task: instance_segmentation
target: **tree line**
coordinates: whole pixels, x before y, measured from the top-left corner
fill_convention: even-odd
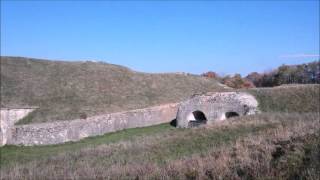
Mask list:
[[[255,72],[249,73],[246,77],[242,77],[240,74],[236,74],[233,76],[228,75],[226,76],[219,76],[217,73],[210,71],[202,74],[202,76],[216,79],[222,83],[233,88],[237,88],[237,89],[241,88],[264,87],[271,87],[278,86],[284,84],[320,84],[320,61],[316,61],[297,65],[282,65],[276,69],[271,71],[262,73]]]

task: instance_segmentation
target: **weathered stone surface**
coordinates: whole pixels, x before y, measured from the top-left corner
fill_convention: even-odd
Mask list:
[[[203,124],[210,124],[216,121],[220,121],[232,116],[240,116],[254,114],[258,112],[258,103],[256,99],[251,95],[247,93],[239,92],[222,92],[220,93],[214,93],[201,95],[197,95],[188,100],[181,103],[178,110],[177,119],[177,127],[191,127]]]
[[[11,137],[11,129],[15,123],[19,120],[23,118],[36,109],[36,107],[22,107],[18,108],[1,108],[0,111],[1,116],[0,117],[0,146],[2,146],[6,144],[7,142]]]
[[[77,141],[86,137],[100,135],[107,133],[129,128],[142,127],[164,123],[169,122],[176,118],[178,104],[176,103],[153,107],[123,112],[102,115],[90,117],[86,119],[79,119],[68,121],[60,121],[52,123],[43,123],[14,126],[12,130],[12,138],[6,144],[25,145],[29,146],[34,145],[57,144],[72,141]]]

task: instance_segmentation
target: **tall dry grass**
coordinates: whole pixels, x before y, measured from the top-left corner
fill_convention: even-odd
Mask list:
[[[237,118],[205,128],[199,128],[186,131],[174,131],[164,134],[143,136],[131,141],[121,141],[111,144],[88,148],[83,148],[78,151],[72,152],[60,153],[55,156],[45,157],[25,163],[16,162],[1,168],[1,179],[8,179],[287,179],[296,178],[319,179],[319,162],[314,158],[319,157],[319,132],[320,126],[318,113],[290,114],[273,113]]]

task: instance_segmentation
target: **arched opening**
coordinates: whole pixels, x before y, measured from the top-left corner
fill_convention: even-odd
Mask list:
[[[178,126],[177,125],[177,119],[174,119],[170,121],[170,125],[174,127]]]
[[[207,123],[207,119],[205,115],[202,111],[196,111],[192,112],[189,116],[190,120],[189,118],[189,122],[188,126],[191,127],[196,127]]]
[[[227,119],[230,118],[239,116],[239,114],[235,112],[226,112],[225,116]]]

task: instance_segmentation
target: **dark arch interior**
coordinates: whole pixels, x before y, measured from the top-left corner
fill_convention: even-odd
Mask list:
[[[201,121],[206,121],[207,120],[204,113],[201,111],[194,111],[193,114],[196,120]]]
[[[225,114],[226,118],[230,118],[239,116],[239,114],[235,112],[228,112]]]
[[[189,121],[189,127],[196,127],[202,125],[200,124],[205,124],[207,123],[207,119],[205,115],[202,111],[195,111],[192,113],[195,119],[196,120]]]

